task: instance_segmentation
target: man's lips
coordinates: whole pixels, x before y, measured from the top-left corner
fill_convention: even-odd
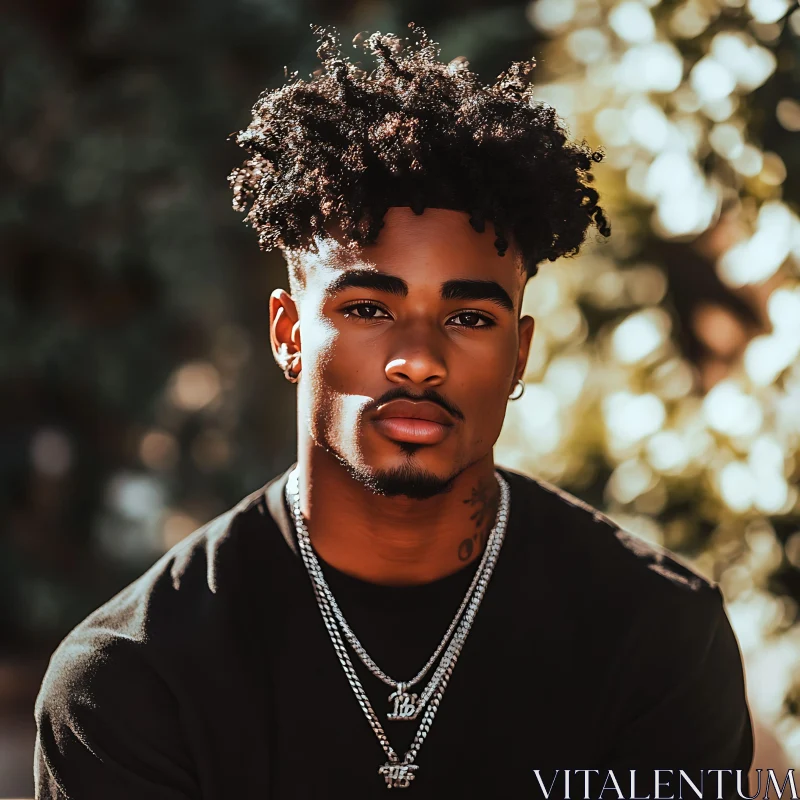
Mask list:
[[[414,401],[399,399],[382,405],[377,410],[373,423],[384,435],[393,440],[425,444],[435,444],[441,441],[447,436],[454,424],[452,416],[440,406],[428,401]]]
[[[420,420],[434,422],[444,425],[453,425],[453,418],[446,410],[439,405],[429,401],[413,401],[405,399],[398,399],[384,404],[378,407],[375,416],[378,419],[400,418]]]

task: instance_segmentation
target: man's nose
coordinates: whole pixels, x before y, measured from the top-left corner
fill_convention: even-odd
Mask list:
[[[435,337],[430,330],[412,332],[407,330],[401,334],[401,340],[388,361],[385,368],[387,378],[396,383],[410,382],[427,386],[436,386],[442,384],[448,375],[444,357],[434,340]]]

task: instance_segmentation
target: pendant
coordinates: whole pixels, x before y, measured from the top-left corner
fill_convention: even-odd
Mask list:
[[[387,719],[394,721],[404,720],[408,721],[416,719],[419,710],[417,706],[418,698],[418,694],[410,694],[406,692],[406,685],[400,682],[395,692],[390,695],[388,699],[391,704],[393,701],[393,710],[387,715]]]
[[[408,788],[411,782],[415,777],[414,770],[418,770],[418,765],[414,764],[409,764],[404,761],[403,763],[393,762],[388,762],[379,769],[379,774],[383,775],[386,782],[387,788]]]

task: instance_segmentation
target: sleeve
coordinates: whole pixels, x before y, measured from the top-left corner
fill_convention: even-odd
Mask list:
[[[630,640],[629,662],[637,668],[635,673],[622,667],[628,686],[633,688],[629,707],[632,712],[619,730],[611,749],[609,767],[615,774],[629,776],[631,769],[637,769],[637,796],[655,796],[655,770],[672,770],[659,774],[664,781],[661,796],[677,793],[682,770],[702,792],[702,798],[737,798],[737,769],[742,794],[749,795],[748,775],[753,757],[752,724],[747,704],[742,657],[718,587],[713,587],[708,605],[676,615],[673,610],[662,622],[645,614]],[[697,798],[697,790],[682,782],[682,794]]]
[[[60,646],[52,657],[36,702],[35,717],[37,728],[34,757],[35,796],[37,800],[187,800],[201,796],[193,774],[191,758],[180,728],[180,716],[175,698],[154,669],[141,657],[141,644],[119,636],[105,633],[76,637],[73,632]]]

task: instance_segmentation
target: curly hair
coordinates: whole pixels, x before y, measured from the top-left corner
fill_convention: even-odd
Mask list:
[[[409,26],[417,42],[378,32],[353,39],[374,55],[378,67],[369,73],[340,53],[336,29],[311,26],[319,41],[317,55],[323,65],[306,81],[292,73],[286,86],[262,92],[254,106],[251,124],[231,137],[250,155],[229,177],[234,207],[257,232],[262,250],[282,249],[292,272],[292,254],[303,248],[315,249],[314,237],[327,238],[329,224],[335,224],[349,243],[366,244],[376,241],[387,209],[393,206],[408,206],[418,215],[428,206],[468,212],[473,229],[483,233],[487,219],[493,224],[498,255],[504,255],[510,241],[517,247],[528,278],[537,273],[539,262],[577,253],[591,224],[606,238],[611,230],[595,189],[590,167],[604,156],[584,143],[570,142],[565,126],[551,106],[534,100],[530,75],[536,61],[513,62],[492,85],[481,84],[461,56],[448,64],[439,61],[440,47],[412,22]]]

